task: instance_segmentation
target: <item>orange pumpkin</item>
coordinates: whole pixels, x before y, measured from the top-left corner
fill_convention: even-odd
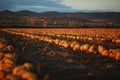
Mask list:
[[[118,52],[115,57],[116,60],[120,60],[120,52]]]
[[[106,49],[101,45],[99,45],[98,47],[98,51],[100,54]]]
[[[21,79],[32,80],[37,80],[37,76],[34,74],[30,72],[27,72],[23,73],[21,77],[23,78]]]
[[[27,69],[29,70],[33,68],[33,65],[29,63],[24,63],[23,66]]]
[[[104,50],[101,54],[101,56],[109,56],[109,51],[108,50]]]

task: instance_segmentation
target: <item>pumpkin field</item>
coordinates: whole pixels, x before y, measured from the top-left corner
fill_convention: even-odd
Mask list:
[[[0,31],[0,80],[119,80],[120,78],[120,29],[118,28],[65,28],[1,28]]]

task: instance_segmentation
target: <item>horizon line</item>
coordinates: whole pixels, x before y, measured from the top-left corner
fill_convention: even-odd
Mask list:
[[[85,10],[73,11],[67,11],[69,12],[63,11],[51,11],[53,10],[49,11],[43,11],[39,12],[41,11],[34,11],[25,9],[27,10],[16,10],[4,9],[5,10],[0,10],[1,11],[8,11],[6,10],[13,12],[26,11],[28,11],[38,13],[50,12],[54,12],[65,13],[75,13],[79,12],[84,13],[91,13],[104,12],[115,12],[118,13],[116,12],[120,13],[120,11],[115,11],[103,10]]]

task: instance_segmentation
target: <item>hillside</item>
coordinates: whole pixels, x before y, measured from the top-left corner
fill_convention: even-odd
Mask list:
[[[91,12],[87,13],[81,12],[72,12],[66,13],[53,11],[45,12],[37,13],[39,12],[34,12],[26,10],[19,11],[15,12],[13,12],[9,10],[3,10],[5,11],[0,11],[0,26],[3,27],[120,27],[120,12]]]

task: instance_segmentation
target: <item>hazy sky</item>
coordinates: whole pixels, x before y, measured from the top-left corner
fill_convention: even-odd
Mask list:
[[[0,10],[4,10],[7,9],[15,11],[22,10],[29,10],[38,12],[51,11],[67,12],[85,11],[119,11],[120,13],[120,0],[0,0]]]

